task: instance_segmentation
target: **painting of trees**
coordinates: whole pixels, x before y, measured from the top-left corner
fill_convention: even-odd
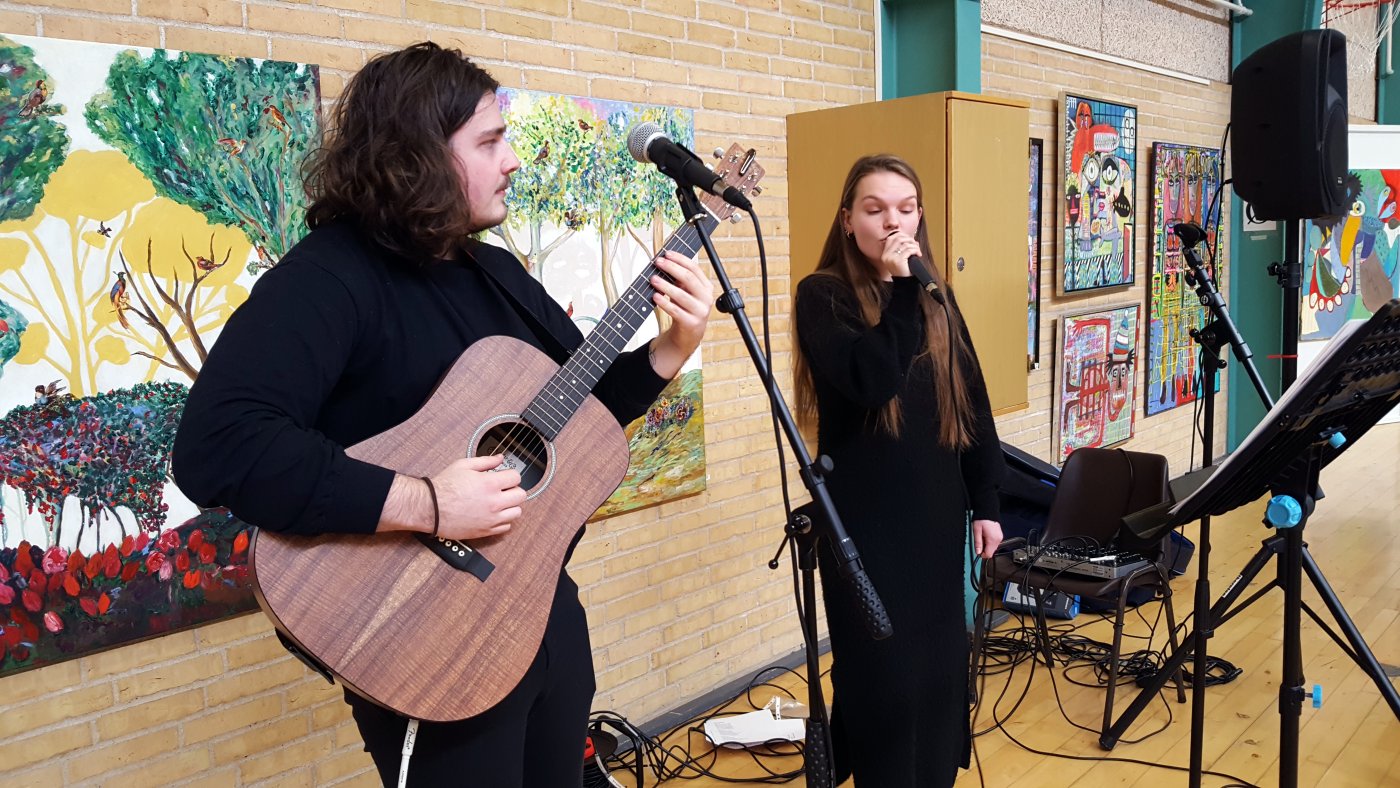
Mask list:
[[[248,289],[236,280],[241,269],[237,262],[249,258],[250,245],[245,235],[236,228],[209,224],[202,215],[185,206],[159,198],[139,210],[123,240],[118,266],[113,272],[113,288],[119,280],[124,286],[123,297],[110,304],[126,347],[132,355],[148,359],[193,381],[208,355],[209,337],[247,297]]]
[[[48,102],[53,89],[52,79],[35,63],[32,50],[0,34],[0,130],[0,173],[4,173],[4,188],[0,190],[0,222],[29,218],[41,197],[47,182],[63,160],[69,143],[68,133],[52,116],[62,113],[62,107]]]
[[[306,200],[299,169],[309,150],[319,143],[319,85],[317,68],[300,64],[157,50],[146,58],[131,50],[118,54],[108,73],[107,90],[93,97],[86,107],[86,120],[102,140],[121,151],[154,185],[161,195],[201,213],[212,223],[239,227],[246,233],[258,255],[246,264],[250,273],[272,266],[303,236]]]
[[[666,227],[679,227],[681,218],[673,181],[659,173],[654,166],[636,161],[626,146],[627,132],[637,123],[654,122],[661,126],[669,138],[687,147],[693,146],[693,134],[687,117],[679,111],[665,107],[615,104],[610,109],[606,125],[621,144],[606,149],[600,157],[597,168],[586,179],[599,207],[596,222],[602,246],[602,278],[609,301],[616,300],[620,288],[629,283],[616,281],[615,263],[619,243],[627,237],[636,242],[642,254],[648,258],[661,249],[667,235]],[[661,330],[665,329],[665,315],[658,311],[653,314]]]
[[[619,243],[630,236],[645,255],[649,257],[664,241],[664,225],[677,226],[680,218],[674,195],[674,184],[649,165],[633,160],[627,148],[627,133],[634,124],[644,121],[658,122],[674,140],[689,146],[692,135],[687,115],[679,110],[504,89],[501,97],[510,141],[521,161],[507,197],[510,214],[505,224],[491,231],[538,278],[542,278],[547,257],[585,227],[596,234],[602,284],[609,302],[616,298],[621,286],[614,272]]]
[[[72,541],[81,541],[84,527],[100,529],[104,518],[115,520],[123,537],[129,532],[118,507],[128,510],[134,518],[133,529],[157,534],[165,520],[166,507],[161,493],[168,480],[169,457],[188,388],[174,382],[150,382],[84,399],[61,395],[12,410],[0,423],[0,444],[13,452],[10,462],[0,469],[0,480],[21,492],[30,511],[37,511],[48,525],[48,544],[60,543],[63,507],[71,500],[80,507],[79,532]],[[104,544],[99,531],[96,543]]]
[[[103,388],[98,379],[105,365],[126,363],[122,341],[112,333],[119,320],[109,298],[117,264],[115,253],[136,210],[154,198],[154,188],[118,152],[74,151],[51,178],[42,201],[27,220],[0,224],[0,295],[30,318],[15,363],[48,365],[73,395],[81,397],[97,393]]]
[[[607,132],[596,117],[567,96],[539,96],[518,91],[504,91],[502,100],[508,138],[522,163],[514,175],[507,195],[508,221],[490,231],[538,278],[549,255],[586,224],[597,209],[581,188],[584,176],[589,171]]]
[[[170,485],[170,450],[187,394],[224,322],[243,301],[258,273],[275,264],[304,233],[304,199],[299,169],[306,152],[319,143],[317,70],[312,66],[160,51],[142,53],[111,45],[17,36],[0,43],[0,342],[0,457],[0,615],[0,675],[64,660],[139,638],[224,617],[256,606],[247,582],[248,527],[223,510],[201,510]],[[23,139],[8,136],[12,128],[23,128]]]

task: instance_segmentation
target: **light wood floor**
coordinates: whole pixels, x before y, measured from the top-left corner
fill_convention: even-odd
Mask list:
[[[1155,701],[1123,738],[1132,739],[1166,725],[1165,730],[1137,744],[1120,743],[1111,753],[1098,747],[1098,735],[1075,728],[1061,715],[1054,688],[1068,717],[1095,730],[1101,722],[1103,689],[1077,687],[1064,680],[1062,667],[1054,670],[1054,687],[1043,663],[1032,676],[1027,662],[1010,675],[988,678],[976,729],[991,728],[991,702],[1005,686],[1007,694],[999,707],[1005,730],[992,729],[974,740],[979,764],[962,774],[957,786],[1135,786],[1186,785],[1186,773],[1121,762],[1071,760],[1030,753],[1009,739],[1043,751],[1091,758],[1114,757],[1185,766],[1189,763],[1190,703],[1177,704],[1169,692],[1171,723],[1164,704]],[[1400,424],[1373,428],[1322,474],[1326,496],[1307,525],[1306,536],[1313,556],[1380,663],[1400,666]],[[1306,786],[1400,786],[1400,724],[1367,676],[1304,614],[1302,632],[1305,680],[1325,687],[1321,710],[1305,703],[1301,719],[1300,784]],[[1281,670],[1283,592],[1274,589],[1218,630],[1207,651],[1245,669],[1238,680],[1207,690],[1204,756],[1205,768],[1227,773],[1257,785],[1277,785],[1279,766],[1278,678]],[[1261,525],[1262,503],[1216,518],[1212,524],[1211,591],[1217,599],[1271,532]],[[711,769],[729,778],[751,778],[764,774],[744,752],[720,752]],[[1187,574],[1173,582],[1179,619],[1190,612],[1198,562],[1194,558]],[[1331,624],[1331,619],[1311,583],[1304,582],[1304,600]],[[1078,631],[1099,641],[1111,641],[1111,627],[1104,621]],[[763,761],[777,772],[800,768],[799,757]],[[1271,562],[1242,598],[1275,576]],[[683,784],[705,788],[727,783],[702,776]],[[1122,688],[1117,706],[1120,712],[1135,694],[1133,687]],[[1205,786],[1224,786],[1233,781],[1207,775]],[[695,754],[708,750],[698,735],[690,742]],[[1027,686],[1025,701],[1007,718],[1012,705]],[[1139,619],[1127,631],[1146,634],[1147,626]],[[1158,604],[1142,606],[1148,620],[1155,618]],[[1187,537],[1198,542],[1198,525],[1187,526]],[[626,787],[636,788],[629,776],[614,774]],[[773,693],[755,693],[760,704]],[[667,744],[685,744],[679,735]],[[804,786],[800,777],[788,785]]]

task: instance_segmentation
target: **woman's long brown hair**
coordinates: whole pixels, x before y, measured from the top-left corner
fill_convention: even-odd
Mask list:
[[[373,58],[351,78],[334,109],[326,143],[308,159],[305,171],[306,190],[312,202],[306,216],[311,228],[339,219],[351,220],[374,241],[403,259],[418,262],[450,258],[467,243],[475,228],[449,144],[449,137],[473,116],[481,99],[499,88],[495,79],[457,50],[426,42]]]
[[[963,450],[972,444],[974,418],[966,375],[980,374],[962,337],[960,313],[950,305],[946,307],[929,298],[919,297],[927,342],[914,363],[931,364],[939,430],[939,443],[948,449]],[[842,190],[840,204],[823,247],[814,276],[830,276],[842,281],[855,293],[866,326],[875,326],[881,317],[882,285],[880,275],[860,251],[854,238],[844,232],[842,214],[852,211],[855,194],[861,180],[872,173],[891,172],[913,183],[921,210],[923,205],[921,182],[911,166],[903,159],[888,153],[863,157],[852,166]],[[804,425],[816,424],[818,411],[812,370],[798,341],[794,361],[794,382],[797,416]],[[878,416],[878,427],[897,437],[904,419],[901,399],[896,396],[883,406]],[[924,259],[933,263],[925,219],[921,216],[915,235]],[[948,296],[951,292],[937,265],[928,266],[937,285]],[[950,370],[949,353],[956,359]]]

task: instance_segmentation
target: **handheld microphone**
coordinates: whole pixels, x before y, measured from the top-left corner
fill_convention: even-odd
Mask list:
[[[934,300],[942,305],[946,306],[946,300],[945,295],[935,282],[929,269],[919,255],[911,255],[908,260],[908,266],[911,274]]]
[[[674,180],[682,187],[694,187],[719,197],[729,204],[746,211],[752,210],[752,204],[743,193],[731,186],[726,186],[721,178],[708,168],[695,153],[668,138],[660,125],[652,121],[633,125],[628,134],[628,149],[633,158],[639,162],[655,164],[661,172]]]

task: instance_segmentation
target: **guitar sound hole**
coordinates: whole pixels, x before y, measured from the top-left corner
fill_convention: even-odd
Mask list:
[[[526,423],[518,421],[507,421],[492,426],[482,438],[476,449],[476,456],[502,454],[504,459],[500,467],[516,470],[522,476],[521,487],[527,490],[533,489],[545,476],[548,464],[548,445],[540,434]]]

